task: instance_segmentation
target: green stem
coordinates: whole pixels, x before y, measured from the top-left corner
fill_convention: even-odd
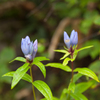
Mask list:
[[[70,82],[73,82],[73,74],[74,76],[73,69],[73,61],[71,62],[72,66],[72,81]]]
[[[74,76],[73,67],[73,61],[71,61],[71,65],[72,71],[72,78],[71,82],[73,82],[73,74]],[[69,93],[67,97],[67,100],[70,100],[70,92],[72,91],[69,91]],[[73,54],[72,52],[71,57],[73,60]]]
[[[72,71],[72,81],[70,82],[73,82],[73,74],[74,76],[73,67],[73,61],[71,61],[71,65]],[[71,59],[73,59],[73,52],[71,55]]]
[[[34,100],[36,100],[35,92],[34,87],[34,85],[32,84],[33,96],[34,96]],[[33,83],[33,79],[32,72],[32,68],[31,67],[33,66],[30,66],[30,73],[32,81],[32,82]]]
[[[70,100],[70,90],[69,93],[67,97],[67,100]]]

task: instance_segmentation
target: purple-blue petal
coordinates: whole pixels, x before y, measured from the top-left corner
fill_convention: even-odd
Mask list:
[[[24,56],[28,59],[27,60],[31,61],[33,58],[31,54],[29,54],[27,55]]]
[[[67,33],[64,31],[64,43],[66,44],[67,48],[70,48],[70,39]]]
[[[71,33],[70,40],[70,46],[71,44],[73,48],[74,45],[77,45],[78,41],[78,34],[74,29]]]
[[[21,49],[25,56],[26,55],[29,53],[29,45],[26,41],[26,40],[22,38],[21,45]]]
[[[33,40],[30,44],[30,54],[32,54],[34,49],[33,42]]]
[[[37,51],[38,45],[37,38],[34,42],[33,44],[33,40],[31,43],[29,36],[24,37],[26,38],[22,38],[21,43],[21,49],[24,54],[26,58],[27,59],[31,61],[35,56]]]
[[[29,36],[26,36],[25,39],[26,42],[29,43],[31,42]]]
[[[37,39],[36,39],[33,44],[34,50],[33,51],[33,55],[32,53],[33,58],[33,60],[37,52],[38,47],[38,43]]]

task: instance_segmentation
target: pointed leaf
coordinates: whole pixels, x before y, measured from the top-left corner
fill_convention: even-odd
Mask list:
[[[76,84],[75,89],[75,93],[83,93],[84,92],[96,82],[93,80],[90,81],[86,82],[83,82]]]
[[[34,64],[39,67],[44,76],[45,78],[46,76],[46,71],[45,67],[42,63],[38,61],[35,61],[31,64]]]
[[[64,89],[63,90],[61,94],[60,99],[61,100],[67,100],[65,98],[68,96],[65,94],[69,94],[69,92],[67,88],[66,88]]]
[[[49,63],[45,66],[50,66],[55,68],[59,68],[65,71],[70,72],[72,71],[70,67],[69,66],[65,66],[60,63]]]
[[[68,90],[71,90],[74,94],[75,87],[75,83],[71,82],[68,87]]]
[[[63,50],[53,50],[56,52],[67,53],[69,51]]]
[[[87,49],[93,47],[93,44],[92,46],[88,46],[81,48],[77,50],[78,52],[82,50]]]
[[[85,75],[97,81],[98,82],[99,82],[98,78],[94,72],[88,68],[77,68],[73,71],[76,72],[77,72],[77,71],[83,75]]]
[[[78,73],[76,74],[74,74],[73,79],[74,84],[82,75],[83,74]]]
[[[34,81],[33,84],[44,96],[47,100],[53,100],[52,98],[52,96],[53,98],[52,93],[49,87],[45,82],[38,80],[36,81]]]
[[[68,52],[61,58],[60,59],[60,60],[64,59],[71,54]]]
[[[70,95],[76,100],[88,100],[83,94],[79,93],[72,93],[71,91]]]
[[[31,83],[32,83],[31,76],[29,74],[25,73],[25,74],[22,78],[22,79]],[[15,72],[16,71],[13,71],[9,72],[3,75],[3,78],[5,76],[12,77],[13,77],[13,76]]]
[[[54,97],[53,96],[53,100],[60,100],[58,98]],[[46,98],[42,98],[44,99],[40,99],[43,100],[48,100]]]
[[[44,57],[35,57],[33,61],[41,61],[50,60],[48,58]]]
[[[9,72],[3,75],[4,76],[2,77],[7,76],[13,77],[13,76],[15,72],[16,71],[13,71]]]
[[[67,65],[70,60],[71,62],[71,58],[66,58],[65,60],[64,58],[63,65],[66,66]]]
[[[16,60],[18,61],[25,62],[26,62],[26,59],[22,57],[16,57],[15,59],[9,62],[10,63]]]
[[[23,77],[22,78],[22,79],[31,83],[32,83],[32,80],[30,75],[26,73],[25,73]]]
[[[12,90],[21,79],[28,70],[30,68],[29,65],[28,67],[29,63],[25,63],[25,64],[16,70],[13,76],[12,85],[11,83],[11,88]]]

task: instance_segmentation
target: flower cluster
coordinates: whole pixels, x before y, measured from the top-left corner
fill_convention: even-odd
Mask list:
[[[74,44],[76,46],[78,42],[78,33],[74,30],[72,30],[70,37],[70,39],[68,35],[64,30],[64,42],[66,45],[68,49],[73,48]]]
[[[34,41],[34,44],[32,40],[31,42],[29,36],[24,37],[26,38],[22,38],[21,43],[21,49],[25,56],[27,60],[32,61],[34,59],[35,55],[36,55],[38,42],[37,39]]]

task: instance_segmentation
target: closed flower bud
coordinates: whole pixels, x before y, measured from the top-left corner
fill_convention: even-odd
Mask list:
[[[78,33],[74,31],[76,30],[72,30],[70,38],[69,38],[68,34],[64,31],[64,42],[69,50],[71,46],[72,47],[75,45],[76,46],[78,42]]]
[[[74,44],[76,46],[78,42],[78,34],[77,31],[76,33],[74,29],[71,33],[70,39],[71,43],[70,43],[73,48]]]
[[[69,50],[70,47],[70,39],[67,33],[64,31],[64,42]]]
[[[22,38],[21,45],[21,49],[25,56],[27,60],[31,61],[32,60],[33,60],[36,54],[37,50],[37,44],[38,46],[37,38],[33,44],[33,40],[31,43],[29,36],[24,37],[26,38]]]

